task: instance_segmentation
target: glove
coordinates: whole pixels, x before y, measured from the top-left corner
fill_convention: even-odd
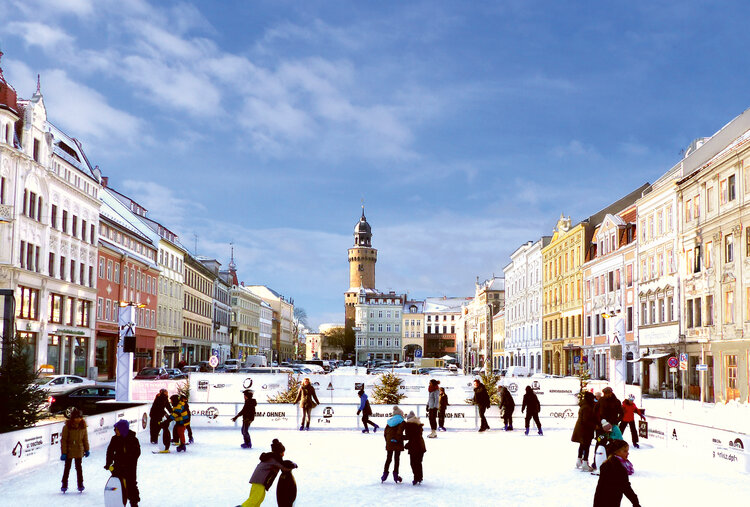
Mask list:
[[[67,455],[65,454],[61,454],[60,460],[62,461],[66,461],[67,457]]]
[[[112,465],[105,465],[103,468],[108,471],[113,472],[114,470],[114,466]]]
[[[233,422],[236,422],[236,419],[238,418],[234,417],[232,419]]]
[[[84,452],[84,457],[88,457],[90,456],[90,452],[88,450]]]
[[[357,412],[357,415],[360,415],[361,411],[359,409]]]

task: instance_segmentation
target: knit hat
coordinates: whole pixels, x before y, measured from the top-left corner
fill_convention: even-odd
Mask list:
[[[393,408],[392,415],[394,416],[398,414],[399,415],[404,416],[404,412],[398,406],[394,406]]]
[[[271,448],[272,452],[280,454],[281,453],[285,451],[285,448],[281,442],[277,439],[273,439],[271,446]]]
[[[607,431],[612,427],[611,423],[605,419],[602,419],[601,421],[601,425],[604,430]]]
[[[170,396],[170,400],[173,405],[178,403],[180,398],[179,397],[177,394],[173,394],[175,395]]]
[[[604,387],[602,390],[603,393],[612,393],[613,391],[611,387],[607,386],[608,387]]]
[[[406,419],[407,422],[421,424],[421,420],[417,417],[414,411],[410,411],[407,416]]]
[[[121,419],[114,424],[114,428],[118,431],[121,436],[124,436],[128,434],[129,430],[129,424],[127,420]]]
[[[73,419],[77,418],[82,417],[82,415],[81,411],[77,408],[73,408],[70,413],[69,419]]]

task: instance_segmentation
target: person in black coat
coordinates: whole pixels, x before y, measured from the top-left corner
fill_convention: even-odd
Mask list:
[[[480,380],[476,379],[474,381],[474,394],[473,403],[478,407],[480,418],[480,427],[479,432],[482,432],[490,428],[485,417],[485,413],[491,404],[489,395],[485,386]]]
[[[360,389],[358,392],[358,396],[360,397],[360,404],[357,412],[358,416],[361,412],[362,416],[363,429],[361,433],[369,433],[368,425],[373,426],[373,432],[376,432],[379,427],[377,424],[369,420],[369,418],[372,414],[372,410],[369,402],[368,397],[365,393],[364,389]]]
[[[155,398],[149,413],[150,421],[150,440],[152,444],[157,444],[158,442],[159,431],[162,427],[161,421],[171,413],[172,409],[169,400],[167,389],[161,389]]]
[[[594,432],[597,425],[597,421],[595,411],[595,406],[596,402],[593,393],[585,391],[579,405],[578,417],[570,440],[579,444],[576,465],[576,469],[580,469],[591,472],[592,468],[588,465],[588,459],[591,442],[594,437]]]
[[[447,393],[446,395],[445,390],[442,386],[439,391],[440,392],[439,397],[438,423],[438,429],[442,431],[446,431],[445,425],[445,421],[447,408],[449,404]]]
[[[501,386],[499,403],[500,413],[503,419],[505,431],[513,431],[512,420],[512,416],[515,407],[515,403],[510,392],[505,386]]]
[[[530,386],[526,386],[522,404],[522,414],[526,409],[525,422],[525,435],[529,435],[530,421],[533,418],[538,430],[538,435],[543,435],[541,424],[539,419],[540,405],[539,399]]]
[[[627,497],[634,507],[641,507],[638,498],[631,486],[628,476],[633,474],[634,470],[633,466],[628,460],[629,446],[624,440],[613,440],[607,448],[609,458],[602,464],[594,498],[593,507],[620,507],[623,495]]]
[[[623,417],[623,411],[622,404],[613,392],[612,387],[605,387],[602,391],[603,394],[601,399],[596,405],[596,410],[597,420],[606,419],[613,426],[618,426]]]
[[[407,442],[404,447],[409,451],[410,463],[413,474],[413,485],[421,484],[423,480],[423,457],[426,451],[425,442],[423,438],[423,424],[413,411],[410,411],[407,417],[404,432],[404,438]]]
[[[241,415],[243,420],[241,430],[244,442],[241,446],[243,448],[251,448],[252,446],[251,438],[249,434],[249,426],[254,420],[256,412],[257,401],[253,398],[253,393],[250,389],[243,392],[244,396],[244,405],[240,412],[236,416],[231,419],[234,423]]]
[[[114,424],[115,434],[107,447],[105,469],[111,471],[113,476],[120,478],[122,483],[123,505],[129,499],[131,507],[137,507],[140,499],[136,477],[137,473],[137,463],[141,453],[139,441],[134,431],[130,430],[128,421],[121,419]]]

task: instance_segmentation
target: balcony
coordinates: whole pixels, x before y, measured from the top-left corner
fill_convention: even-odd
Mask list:
[[[0,222],[12,222],[14,218],[13,215],[13,206],[5,204],[0,204]]]

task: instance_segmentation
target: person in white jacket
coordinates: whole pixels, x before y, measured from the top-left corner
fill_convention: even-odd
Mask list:
[[[428,388],[428,400],[427,407],[431,431],[427,438],[437,438],[437,415],[439,407],[439,381],[431,378]]]

